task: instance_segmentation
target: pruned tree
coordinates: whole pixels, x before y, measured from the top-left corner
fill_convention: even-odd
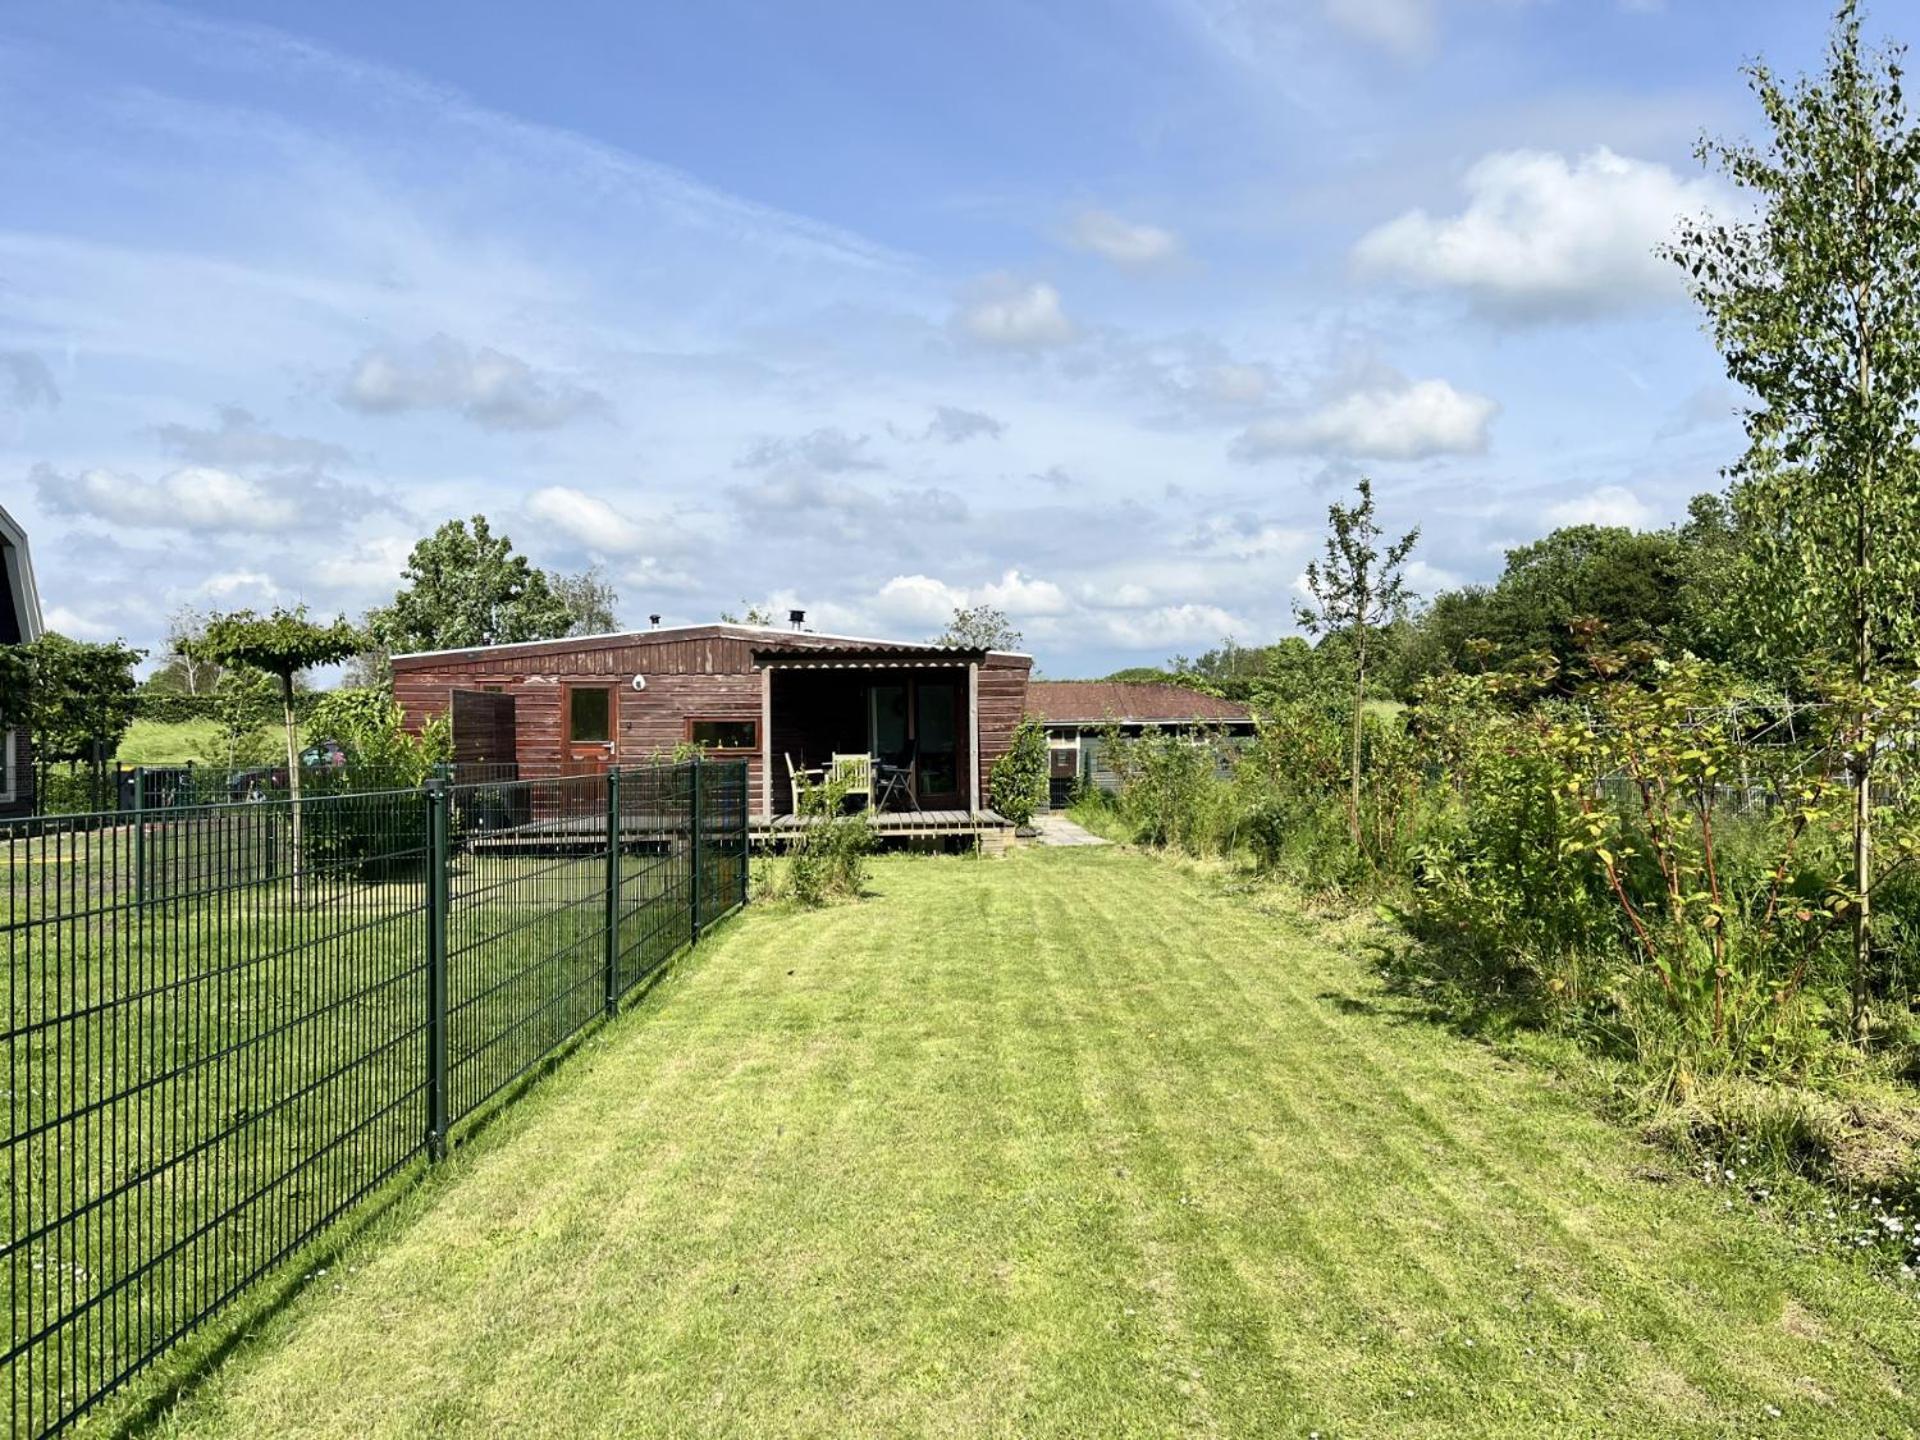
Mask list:
[[[366,622],[379,646],[390,653],[555,639],[569,634],[576,612],[554,592],[549,576],[514,549],[508,536],[495,536],[485,515],[475,515],[468,521],[450,520],[414,546],[403,572],[403,584],[391,603],[370,613]]]
[[[24,723],[33,738],[38,793],[46,794],[46,767],[58,761],[87,761],[92,779],[93,805],[101,805],[101,774],[104,758],[116,748],[134,720],[139,690],[132,671],[146,653],[117,642],[87,643],[49,631],[25,646],[9,647],[10,659],[0,667],[0,706],[11,723]]]
[[[1015,650],[1023,643],[1023,636],[1004,612],[991,606],[983,605],[956,608],[948,625],[938,643],[962,647],[989,650]]]
[[[1920,634],[1920,424],[1920,138],[1903,98],[1902,49],[1875,51],[1863,45],[1858,6],[1849,0],[1837,11],[1823,75],[1788,82],[1760,63],[1745,71],[1771,131],[1763,143],[1703,139],[1696,153],[1737,185],[1751,205],[1751,218],[1707,218],[1687,223],[1667,253],[1684,268],[1732,379],[1754,397],[1744,414],[1749,448],[1732,469],[1734,506],[1754,534],[1755,562],[1747,597],[1759,643],[1778,657],[1825,656],[1845,668],[1843,698],[1853,717],[1850,906],[1853,1023],[1862,1038],[1868,1030],[1872,958],[1872,915],[1876,690],[1907,683]]]
[[[1377,523],[1371,481],[1363,477],[1357,483],[1358,502],[1350,507],[1336,501],[1328,507],[1329,527],[1323,559],[1309,563],[1303,578],[1314,604],[1295,604],[1296,619],[1310,634],[1343,637],[1349,647],[1352,666],[1352,704],[1348,784],[1348,818],[1355,847],[1362,845],[1360,810],[1363,718],[1372,636],[1416,598],[1405,586],[1405,564],[1419,538],[1418,526],[1382,549],[1380,542],[1385,533]]]
[[[357,628],[341,618],[324,625],[311,620],[303,606],[292,609],[277,608],[264,617],[247,609],[211,617],[196,647],[211,661],[224,667],[248,666],[272,676],[278,682],[290,789],[294,901],[298,903],[301,891],[302,837],[301,772],[295,699],[295,679],[302,671],[347,660],[364,650],[365,638]]]

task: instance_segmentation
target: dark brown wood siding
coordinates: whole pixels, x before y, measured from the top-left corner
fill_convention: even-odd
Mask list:
[[[1032,661],[1024,656],[989,654],[981,665],[978,680],[981,788],[988,791],[991,766],[1010,748],[1013,734],[1026,708],[1028,683]]]

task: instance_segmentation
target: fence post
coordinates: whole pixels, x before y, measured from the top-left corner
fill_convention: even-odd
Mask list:
[[[445,1155],[447,1131],[447,941],[449,848],[448,793],[444,781],[436,779],[426,783],[423,802],[427,808],[428,832],[428,858],[427,917],[428,927],[426,1056],[427,1066],[427,1144],[430,1158],[437,1161]]]
[[[696,751],[690,764],[690,841],[691,893],[690,942],[697,943],[701,933],[701,869],[702,823],[701,789],[702,767],[700,757]]]
[[[620,800],[620,770],[611,766],[607,773],[607,805],[608,845],[606,883],[605,1009],[609,1017],[616,1013],[619,998],[618,975],[621,909],[620,840],[621,807]]]
[[[146,827],[145,816],[145,768],[137,765],[133,772],[133,802],[134,894],[136,906],[143,907],[147,897]]]
[[[751,846],[750,821],[751,817],[750,774],[747,762],[739,761],[741,798],[740,815],[741,838],[740,877],[738,902],[742,907],[748,902],[750,886]]]

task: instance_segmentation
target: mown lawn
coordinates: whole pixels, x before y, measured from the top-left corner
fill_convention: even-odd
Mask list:
[[[1404,1013],[1378,992],[1364,955],[1306,917],[1268,914],[1156,859],[1115,850],[1026,852],[1000,862],[894,859],[876,865],[870,901],[820,914],[756,908],[704,946],[667,984],[549,1079],[398,1217],[358,1244],[161,1424],[177,1436],[898,1435],[1888,1435],[1920,1432],[1920,1305],[1858,1264],[1795,1252],[1784,1231],[1697,1183],[1643,1178],[1668,1164],[1530,1071]]]

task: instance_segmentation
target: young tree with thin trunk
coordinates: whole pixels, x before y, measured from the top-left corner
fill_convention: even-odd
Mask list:
[[[1824,75],[1789,83],[1758,63],[1746,72],[1772,132],[1763,144],[1703,140],[1697,154],[1731,178],[1754,208],[1750,219],[1704,219],[1686,224],[1668,254],[1683,267],[1732,378],[1755,397],[1745,416],[1750,448],[1732,470],[1734,506],[1758,538],[1750,606],[1758,638],[1782,662],[1807,656],[1839,662],[1848,678],[1840,693],[1851,714],[1851,906],[1853,1021],[1858,1036],[1868,1033],[1871,988],[1876,689],[1909,682],[1920,625],[1920,467],[1916,467],[1916,407],[1920,402],[1920,137],[1905,106],[1900,48],[1877,52],[1863,46],[1857,5],[1849,0],[1837,12]]]
[[[301,770],[293,685],[297,674],[314,667],[342,662],[361,652],[366,644],[365,635],[342,618],[324,626],[310,620],[304,606],[289,610],[278,608],[265,617],[246,610],[210,617],[197,647],[206,659],[224,667],[249,666],[274,677],[279,685],[289,778],[293,868],[293,894],[296,905],[301,894],[302,836]]]
[[[1370,479],[1362,477],[1357,484],[1358,503],[1350,507],[1334,502],[1329,508],[1329,529],[1323,560],[1308,563],[1304,579],[1315,605],[1295,605],[1297,621],[1311,634],[1344,636],[1350,645],[1353,679],[1348,788],[1348,819],[1355,848],[1363,843],[1360,817],[1363,718],[1371,639],[1377,630],[1400,614],[1415,597],[1405,587],[1404,567],[1420,535],[1417,527],[1383,549],[1379,544],[1385,532],[1378,526]]]

